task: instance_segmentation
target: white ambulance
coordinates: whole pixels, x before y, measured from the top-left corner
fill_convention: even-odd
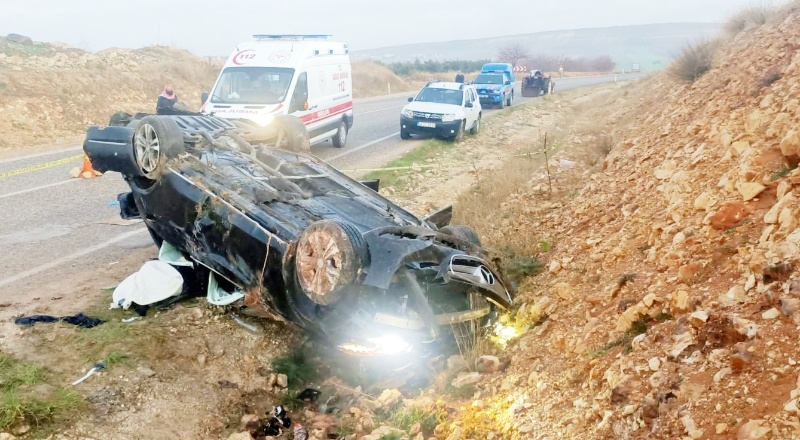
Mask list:
[[[330,41],[329,35],[254,35],[255,40],[240,44],[227,60],[210,94],[206,97],[201,111],[221,118],[251,121],[254,125],[268,128],[277,115],[292,115],[298,117],[306,127],[312,145],[331,139],[334,146],[340,148],[345,145],[348,132],[353,123],[352,74],[348,48],[346,44]]]

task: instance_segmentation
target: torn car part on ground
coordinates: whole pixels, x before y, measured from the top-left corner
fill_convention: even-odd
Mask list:
[[[244,298],[237,303],[256,315],[294,323],[312,332],[326,336],[336,344],[350,343],[356,348],[351,354],[379,354],[379,347],[368,339],[400,339],[416,350],[440,342],[451,343],[458,325],[472,329],[511,306],[512,300],[499,273],[486,257],[477,234],[468,227],[448,225],[452,212],[446,209],[421,219],[377,193],[377,181],[367,187],[313,156],[246,141],[246,128],[212,116],[145,116],[130,121],[127,126],[91,127],[83,147],[97,170],[121,172],[132,191],[119,197],[122,216],[142,218],[157,246],[168,242],[199,270],[209,270],[228,292],[242,291]],[[292,138],[307,137],[302,124],[289,124]]]
[[[64,322],[84,328],[92,328],[104,323],[105,321],[101,319],[87,316],[82,313],[77,314],[72,316],[58,317],[43,315],[22,316],[15,319],[15,324],[31,326],[38,322],[43,323]]]

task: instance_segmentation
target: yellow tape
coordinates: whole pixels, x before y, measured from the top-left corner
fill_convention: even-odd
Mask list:
[[[0,179],[35,171],[53,167],[75,161],[82,159],[85,156],[82,154],[80,155],[74,156],[44,163],[30,166],[28,167],[10,171],[8,172],[0,173]]]

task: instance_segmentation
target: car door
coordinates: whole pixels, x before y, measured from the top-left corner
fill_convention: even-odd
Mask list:
[[[465,102],[472,105],[465,105],[465,109],[466,119],[465,127],[468,129],[474,126],[477,116],[476,95],[474,89],[470,88],[466,90],[465,97]]]

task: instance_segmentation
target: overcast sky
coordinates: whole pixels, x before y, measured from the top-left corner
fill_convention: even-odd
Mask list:
[[[764,3],[781,4],[779,0],[441,0],[123,0],[22,0],[0,6],[0,34],[17,33],[29,36],[36,41],[58,41],[94,51],[110,47],[139,48],[153,43],[184,48],[201,55],[227,55],[239,41],[247,41],[254,33],[296,33],[333,34],[335,40],[348,43],[353,51],[402,44],[477,38],[556,30],[673,22],[720,22],[740,8]]]

